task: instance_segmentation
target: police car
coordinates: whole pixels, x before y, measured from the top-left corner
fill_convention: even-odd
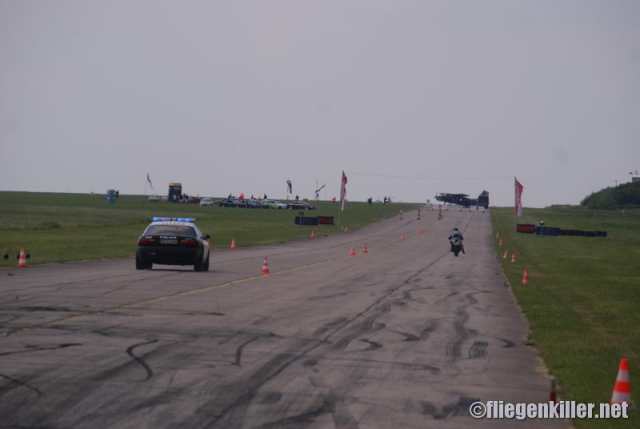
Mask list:
[[[146,228],[138,240],[138,245],[136,255],[136,269],[152,269],[152,264],[177,265],[193,265],[195,271],[208,271],[210,254],[209,241],[210,235],[201,233],[195,224],[195,218],[181,218],[153,217],[151,222]]]

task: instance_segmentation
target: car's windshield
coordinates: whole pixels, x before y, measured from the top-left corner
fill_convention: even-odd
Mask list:
[[[163,235],[180,236],[195,237],[196,233],[193,227],[184,225],[150,225],[147,229],[144,234],[147,235]]]

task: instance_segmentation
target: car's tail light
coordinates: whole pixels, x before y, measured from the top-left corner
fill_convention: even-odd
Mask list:
[[[138,243],[139,246],[151,246],[155,244],[155,242],[152,238],[148,238],[144,237],[139,240]]]
[[[195,240],[191,239],[185,239],[181,241],[181,245],[184,247],[194,248],[197,247],[197,243]]]

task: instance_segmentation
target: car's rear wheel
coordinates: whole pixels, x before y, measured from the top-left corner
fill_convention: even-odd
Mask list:
[[[206,257],[208,258],[204,261],[199,261],[194,264],[194,271],[199,272],[208,271],[209,269],[209,256]]]
[[[152,263],[147,261],[142,260],[139,256],[136,256],[136,269],[139,270],[151,269],[152,267]]]

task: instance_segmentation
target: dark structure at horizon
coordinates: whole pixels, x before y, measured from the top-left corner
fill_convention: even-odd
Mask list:
[[[480,207],[484,207],[486,210],[489,206],[489,191],[483,190],[480,194],[477,199],[471,199],[468,194],[439,193],[435,197],[437,201],[446,202],[446,203],[459,205],[465,207],[475,206]]]

